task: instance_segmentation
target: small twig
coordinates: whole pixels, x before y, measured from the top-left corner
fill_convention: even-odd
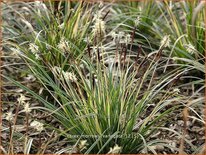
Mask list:
[[[91,49],[90,44],[87,45],[89,57],[91,58]]]
[[[124,67],[125,65],[126,58],[127,50],[127,49],[124,45],[123,50],[123,55],[124,53],[123,62]]]
[[[141,62],[137,69],[137,74],[139,71],[139,70],[142,66],[144,64],[148,61],[147,60],[146,58],[148,57],[144,57],[143,61]]]
[[[168,85],[168,89],[175,85],[178,81],[180,79],[181,75],[178,75],[175,79],[171,81],[172,82]]]
[[[39,149],[37,150],[41,150],[42,143],[41,138],[41,131],[39,134],[39,146],[38,144]]]
[[[9,137],[10,135],[10,139],[8,140],[10,140],[10,144],[11,148],[9,149],[9,153],[13,154],[13,147],[12,143],[13,139],[13,133],[15,130],[15,126],[17,119],[18,114],[20,106],[20,103],[18,103],[15,113],[14,121],[13,122],[13,126],[14,126],[12,131],[12,126],[10,121],[9,123],[10,133]]]
[[[188,114],[188,108],[186,108],[188,107],[184,108],[183,113],[184,127],[183,135],[181,139],[180,146],[179,154],[185,154],[184,151],[184,142],[185,136],[187,133],[187,128]]]
[[[45,145],[44,144],[42,152],[38,152],[37,154],[44,154],[44,153],[46,149],[49,144],[50,143],[56,139],[56,137],[54,137],[55,133],[54,130],[51,134],[51,135],[49,139]]]
[[[27,144],[28,143],[28,137],[29,137],[28,128],[29,127],[29,113],[28,112],[26,112],[26,124],[25,125],[26,125],[26,137],[25,137],[25,147]],[[26,148],[26,147],[25,148]]]
[[[13,150],[12,137],[12,131],[13,133],[12,129],[12,125],[10,121],[9,122],[9,137],[10,143],[8,152],[10,153],[8,154],[13,154]]]
[[[118,52],[119,47],[118,49],[119,44],[117,42],[116,47],[116,51],[115,58],[116,60],[114,61],[119,62],[118,60],[119,50]]]
[[[99,48],[97,48],[97,52],[98,62],[100,62],[101,58]]]
[[[133,29],[133,31],[131,35],[131,39],[130,52],[132,50],[132,46],[134,41],[134,38],[136,30],[136,25]]]
[[[102,19],[105,20],[105,19],[109,13],[111,11],[109,10],[108,10]]]
[[[138,61],[140,54],[142,50],[142,46],[141,45],[138,47],[136,59],[136,64],[138,63],[137,60]]]
[[[94,73],[93,75],[92,73],[92,86],[94,90],[95,82]]]

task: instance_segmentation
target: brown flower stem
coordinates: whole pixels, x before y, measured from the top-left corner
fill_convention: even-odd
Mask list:
[[[15,126],[17,119],[18,114],[20,106],[20,102],[17,106],[15,113],[14,122],[13,121],[14,126]],[[15,127],[14,128],[15,130]]]
[[[26,130],[25,139],[25,147],[27,145],[28,141],[29,133],[28,135],[28,130],[29,122],[28,124],[29,120],[29,114],[30,113],[26,112],[26,121],[25,126]]]
[[[98,62],[100,62],[101,58],[99,48],[97,48],[97,54]]]
[[[45,150],[46,150],[48,145],[53,141],[55,140],[55,132],[53,131],[50,136],[50,137],[47,142],[43,147],[42,151],[38,151],[37,155],[38,154],[44,154]]]
[[[139,70],[142,66],[144,64],[148,61],[147,60],[146,58],[148,57],[144,57],[143,61],[141,62],[137,69],[137,74],[139,71]]]
[[[10,152],[12,155],[13,151],[13,147],[12,143],[13,139],[13,133],[15,130],[15,126],[17,119],[18,114],[20,106],[20,103],[18,103],[15,113],[15,115],[13,123],[13,129],[12,131],[12,126],[11,122],[9,122],[10,134],[9,138],[10,136],[9,141],[10,139],[10,145],[11,147],[9,151],[12,151]]]
[[[142,50],[142,46],[140,45],[138,48],[136,59],[136,63],[137,65],[138,61],[140,54]]]
[[[41,140],[41,131],[39,134],[39,146],[38,144],[39,149],[37,150],[41,150],[42,141]]]
[[[125,46],[123,49],[124,58],[123,59],[123,66],[125,66],[126,59],[127,49]]]
[[[26,112],[26,136],[30,135],[28,133],[29,121],[29,114],[30,113]]]
[[[94,74],[92,74],[92,85],[94,91],[95,81]]]
[[[134,40],[135,33],[136,31],[136,26],[135,28],[134,26],[133,31],[131,35],[131,40],[130,51],[131,51]]]
[[[13,135],[12,137],[13,133],[12,135],[13,132],[12,129],[12,125],[10,121],[9,122],[9,138],[10,142],[8,152],[10,153],[8,154],[13,154],[13,148],[12,139]]]
[[[118,48],[119,44],[117,42],[116,48],[115,61],[118,62],[119,62],[118,59]]]
[[[87,45],[89,57],[91,58],[91,48],[89,44]]]
[[[180,149],[179,154],[184,154],[184,142],[185,136],[187,133],[187,123],[189,114],[188,113],[188,108],[186,107],[185,109],[184,107],[183,114],[184,126],[183,135],[181,139],[180,145]]]

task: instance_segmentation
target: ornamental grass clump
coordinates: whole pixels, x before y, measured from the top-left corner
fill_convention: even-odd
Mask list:
[[[163,66],[162,57],[172,45],[173,37],[170,33],[161,36],[157,35],[158,44],[152,43],[145,36],[140,34],[139,27],[148,22],[149,18],[143,16],[143,12],[147,12],[147,9],[139,9],[144,11],[131,18],[133,26],[129,27],[121,22],[120,27],[123,25],[130,29],[111,29],[111,23],[104,20],[107,13],[102,16],[102,12],[97,13],[92,22],[90,17],[92,9],[88,5],[83,2],[78,2],[72,10],[73,3],[59,1],[59,6],[65,5],[65,12],[57,13],[58,7],[47,9],[45,19],[42,15],[40,11],[35,12],[37,23],[36,27],[32,29],[32,34],[23,34],[21,40],[9,39],[17,42],[8,44],[14,49],[18,49],[20,56],[35,77],[37,81],[43,88],[44,92],[39,94],[20,83],[6,76],[3,77],[8,79],[31,95],[37,100],[42,103],[44,107],[38,109],[48,111],[61,125],[61,129],[53,127],[60,135],[68,139],[75,148],[72,152],[76,149],[76,153],[106,153],[110,154],[119,153],[139,153],[144,152],[148,153],[152,150],[148,143],[152,143],[157,144],[163,142],[160,140],[152,140],[151,137],[168,118],[169,114],[182,106],[181,97],[178,93],[179,89],[172,86],[185,71],[185,68],[178,68],[166,73],[162,71]],[[29,114],[31,108],[25,97],[22,95],[18,102],[24,104],[24,111],[27,115],[26,125],[28,126]],[[30,127],[34,128],[40,135],[44,130],[44,124],[37,121],[30,122]],[[149,54],[145,54],[144,48],[153,51]],[[141,35],[142,38],[138,41],[135,40],[136,35]],[[53,4],[51,1],[43,7],[47,7]],[[156,50],[151,46],[155,44]],[[108,37],[112,37],[111,43]],[[107,34],[108,29],[112,32]],[[164,75],[158,76],[159,72]],[[143,46],[139,47],[140,42]],[[19,32],[22,33],[21,27]]]
[[[139,73],[137,69],[138,68],[136,63],[128,64],[124,67],[122,67],[120,59],[117,65],[113,65],[109,70],[102,61],[96,61],[94,65],[87,55],[79,60],[81,65],[71,65],[69,72],[65,71],[58,67],[45,68],[30,59],[26,59],[33,66],[29,66],[32,72],[50,94],[48,100],[44,96],[40,96],[19,83],[14,81],[13,82],[33,95],[37,99],[43,103],[45,107],[63,127],[64,130],[58,132],[66,137],[75,141],[76,137],[88,140],[87,141],[87,149],[83,149],[81,153],[110,153],[114,152],[123,153],[137,153],[144,149],[148,150],[146,143],[150,135],[157,130],[155,127],[161,125],[166,117],[164,117],[177,107],[170,104],[179,99],[173,98],[178,94],[170,92],[170,89],[165,89],[176,77],[176,73],[171,74],[156,82],[154,82],[154,73],[159,67],[159,63],[156,58],[152,60],[144,73]],[[149,105],[155,102],[155,106],[150,113],[146,112]],[[49,69],[54,75],[54,79],[51,79],[48,73]],[[159,93],[164,96],[159,100],[155,100]],[[147,89],[143,86],[149,81],[149,85]],[[118,76],[113,72],[114,70],[118,71]],[[169,104],[171,108],[167,108]]]

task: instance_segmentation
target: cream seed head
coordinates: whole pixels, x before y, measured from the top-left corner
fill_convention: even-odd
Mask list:
[[[128,44],[129,42],[130,44],[131,39],[131,35],[129,34],[128,33],[125,37],[125,42],[127,46]]]
[[[109,150],[108,154],[116,154],[120,153],[122,148],[120,147],[116,144],[113,148],[110,148],[110,152]]]
[[[104,5],[103,1],[101,0],[100,0],[99,4],[99,8],[102,8]]]
[[[66,81],[76,82],[77,80],[76,75],[74,73],[68,72],[63,72],[63,75]]]
[[[59,25],[58,28],[62,30],[65,26],[65,24],[63,23]]]
[[[87,144],[87,140],[81,140],[79,145],[79,149],[85,149]]]
[[[44,10],[47,10],[47,8],[45,4],[41,1],[35,1],[34,4],[37,5],[35,6]]]
[[[40,59],[39,53],[38,55],[36,52],[35,57],[35,59],[38,60]]]
[[[103,12],[99,11],[95,14],[94,13],[93,21],[95,21],[102,18],[102,13]]]
[[[181,93],[179,92],[181,91],[177,88],[173,89],[173,92],[177,94]]]
[[[110,36],[114,39],[112,40],[116,43],[117,41],[119,43],[128,45],[129,42],[130,44],[131,39],[131,35],[129,34],[125,34],[125,32],[121,31],[117,34],[116,32],[112,31],[110,34]]]
[[[125,33],[121,31],[118,33],[118,34],[117,38],[119,42],[119,43],[124,44],[125,43],[125,39],[124,36],[125,38]]]
[[[118,39],[123,38],[125,34],[125,32],[121,31],[118,33]]]
[[[6,113],[5,119],[10,122],[13,121],[14,114],[10,111],[11,112]]]
[[[140,16],[137,16],[137,17],[134,22],[136,27],[137,26],[140,24],[140,20],[141,20]]]
[[[105,37],[104,36],[106,32],[105,31],[105,23],[102,19],[98,18],[95,20],[95,23],[93,27],[93,30],[92,30],[95,36],[97,36],[99,38]]]
[[[44,130],[43,123],[36,121],[32,121],[34,122],[31,122],[30,126],[37,130],[39,132],[43,131]]]
[[[120,32],[118,38],[119,38],[119,42],[120,44],[124,44],[125,42],[125,36],[124,38],[125,33],[120,34]]]
[[[56,66],[55,66],[51,68],[51,70],[53,73],[58,75],[58,73],[59,75],[62,69],[60,67]]]
[[[62,52],[66,52],[66,49],[67,51],[69,47],[68,43],[64,37],[62,37],[58,45],[57,46]]]
[[[20,97],[16,100],[21,104],[26,103],[24,102],[30,98],[26,98],[23,94],[20,94]]]
[[[53,68],[51,69],[53,73],[54,74],[59,75],[61,72],[61,78],[60,76],[61,80],[65,79],[67,81],[76,82],[77,80],[76,75],[75,74],[71,72],[67,72],[63,71],[60,67],[54,66],[55,67],[51,67]]]
[[[29,45],[29,49],[33,54],[37,54],[39,51],[39,47],[33,43],[30,43]]]
[[[112,38],[114,43],[116,43],[118,41],[117,38],[118,34],[114,31],[113,31],[109,33],[111,34],[110,35]]]
[[[165,47],[169,47],[170,45],[171,39],[170,41],[170,37],[171,36],[167,35],[163,37],[161,41],[161,47],[164,46]]]
[[[30,113],[31,111],[31,109],[29,103],[25,103],[24,106],[24,110],[22,110],[26,113]]]
[[[186,45],[186,49],[188,53],[193,54],[194,54],[195,48],[191,43],[190,43]]]
[[[22,55],[22,53],[19,49],[15,48],[10,48],[11,52],[12,50],[12,55],[16,55],[17,56]]]
[[[118,34],[114,31],[113,30],[110,34],[113,39],[116,39],[117,35]]]

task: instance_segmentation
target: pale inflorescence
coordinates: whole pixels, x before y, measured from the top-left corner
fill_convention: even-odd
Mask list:
[[[94,24],[92,28],[93,28],[92,31],[95,37],[96,36],[99,40],[99,38],[103,38],[106,32],[105,29],[105,22],[102,18],[102,12],[101,11],[97,12],[94,16],[93,20],[94,22]]]
[[[39,53],[39,47],[36,45],[32,43],[30,43],[29,46],[29,50],[34,54],[36,59],[39,60],[40,57],[38,53]]]
[[[98,18],[95,20],[95,23],[93,27],[93,30],[92,30],[95,36],[100,37],[100,38],[105,35],[105,23],[102,19]]]
[[[59,75],[61,72],[61,78],[63,81],[63,77],[66,81],[76,82],[77,80],[76,75],[75,74],[71,72],[67,72],[63,71],[60,67],[54,66],[52,69],[53,73],[57,75]]]
[[[10,122],[13,120],[14,115],[11,111],[7,113],[6,114],[5,119]]]
[[[124,44],[128,45],[131,41],[131,35],[129,34],[125,34],[125,32],[121,31],[118,33],[117,33],[113,31],[112,30],[111,34],[110,34],[113,39],[114,42],[117,43]]]
[[[74,73],[70,72],[63,72],[63,75],[66,81],[76,82],[77,80],[77,79]]]
[[[38,8],[42,8],[45,12],[47,9],[47,8],[45,4],[41,1],[35,1],[34,3],[37,7]]]
[[[51,67],[53,68],[51,69],[53,73],[58,74],[61,72],[61,68],[56,66],[53,66],[55,67]]]
[[[64,37],[62,37],[58,45],[57,46],[62,52],[66,52],[67,51],[69,47],[68,43]]]
[[[95,21],[99,19],[102,19],[102,13],[103,12],[99,11],[95,14],[94,13],[93,21]]]
[[[125,37],[125,44],[128,45],[131,41],[131,35],[129,34],[128,33]]]
[[[39,51],[39,47],[33,43],[30,43],[29,46],[29,50],[34,54],[38,53]]]
[[[137,26],[140,24],[140,20],[141,20],[140,16],[137,16],[137,17],[134,22],[136,27]]]
[[[30,113],[31,111],[31,109],[29,103],[25,103],[24,106],[24,110],[22,110],[26,113]]]
[[[112,154],[116,154],[120,153],[122,148],[120,147],[116,144],[113,148],[110,148],[110,151],[107,153]]]
[[[16,55],[17,56],[22,55],[22,53],[19,49],[15,48],[11,48],[9,49],[13,52],[12,55]]]
[[[36,121],[32,121],[34,122],[31,122],[30,126],[34,128],[39,132],[43,131],[44,129],[43,123]]]
[[[24,96],[25,95],[20,94],[20,97],[16,100],[21,104],[25,103],[26,99],[27,100],[29,99]]]
[[[180,92],[181,91],[177,88],[174,88],[173,91],[174,93],[179,94]]]
[[[79,145],[79,149],[85,149],[87,144],[87,140],[81,140]]]
[[[190,43],[186,45],[186,49],[188,53],[193,54],[194,54],[195,48],[191,43]]]
[[[171,39],[170,41],[170,37],[171,36],[167,35],[163,37],[161,41],[161,47],[164,46],[165,47],[169,47],[170,45]]]
[[[58,28],[62,30],[65,26],[65,24],[63,23],[59,25]]]

